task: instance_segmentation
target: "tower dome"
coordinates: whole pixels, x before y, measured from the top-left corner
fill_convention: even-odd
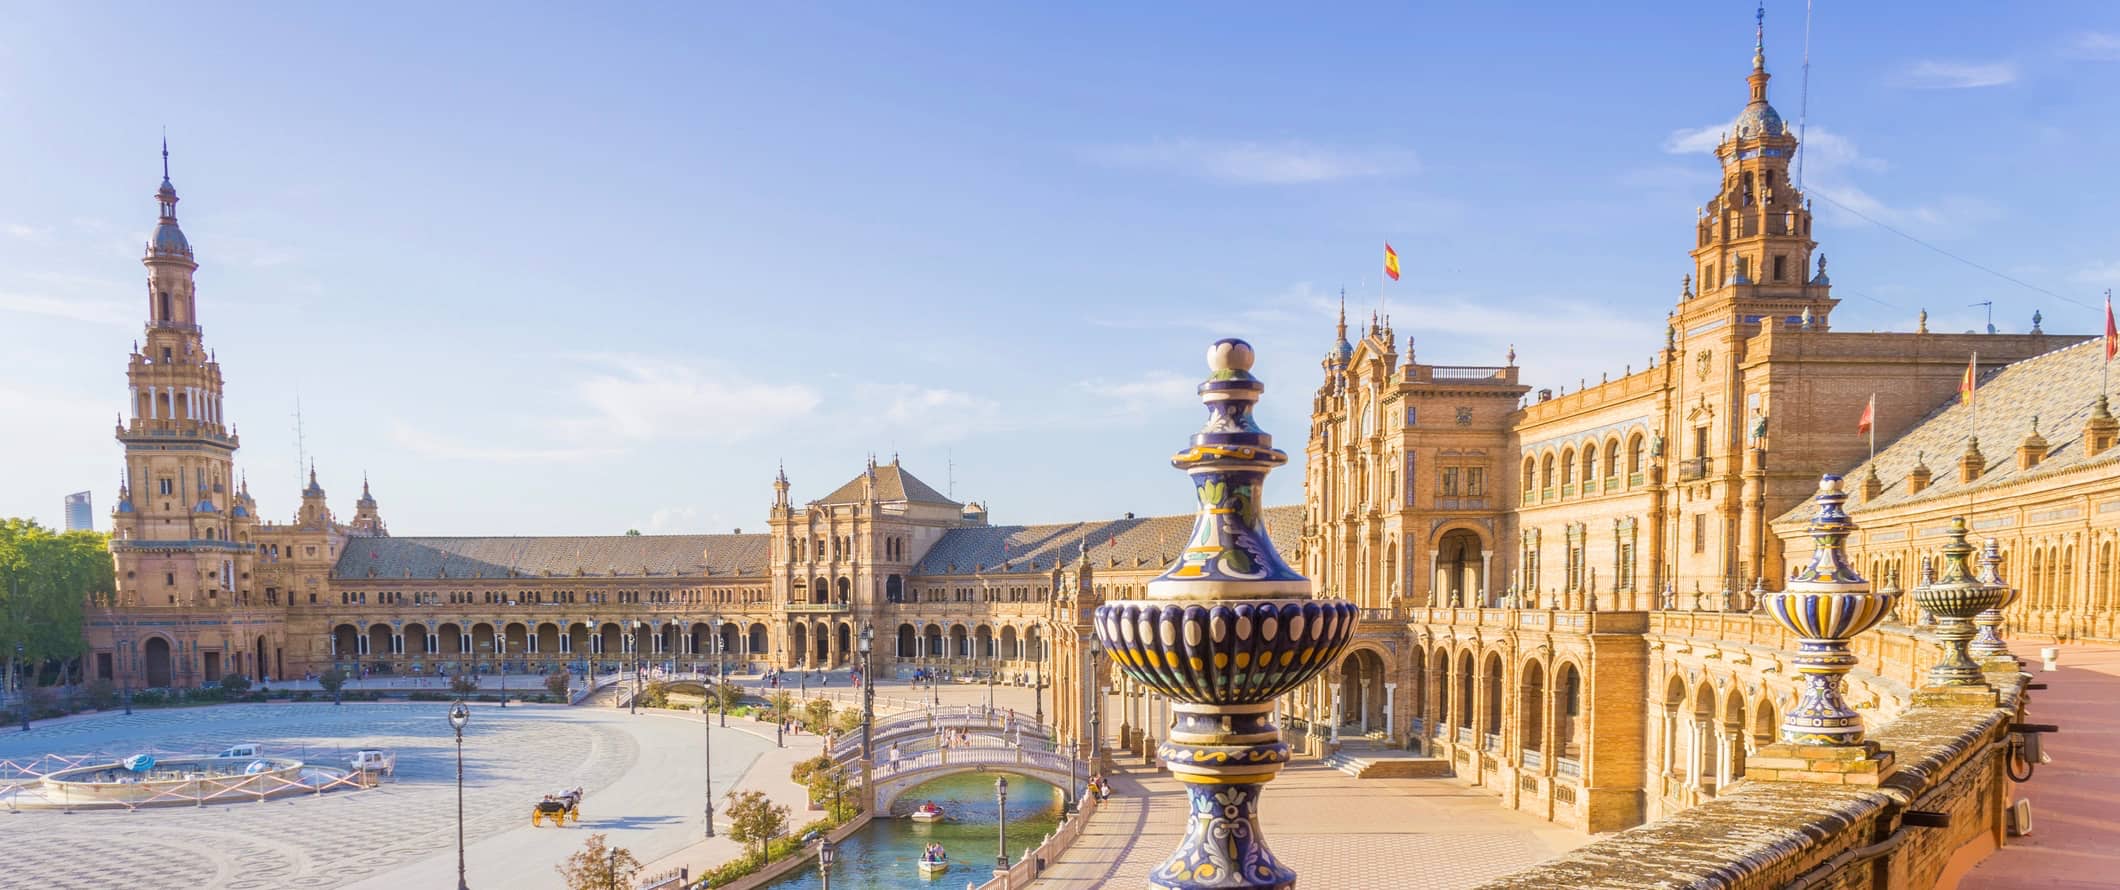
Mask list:
[[[156,195],[156,200],[160,209],[158,222],[149,245],[150,255],[192,257],[192,250],[176,219],[175,207],[179,199],[169,176],[167,143],[165,139],[162,151],[164,174]]]
[[[1748,78],[1749,100],[1732,125],[1732,137],[1739,139],[1777,138],[1789,135],[1787,125],[1781,116],[1767,100],[1767,86],[1770,76],[1765,70],[1763,31],[1764,7],[1762,2],[1756,14],[1755,47],[1752,71]]]

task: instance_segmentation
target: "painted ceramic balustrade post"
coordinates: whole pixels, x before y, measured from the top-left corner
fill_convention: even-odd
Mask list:
[[[1171,721],[1157,753],[1188,792],[1190,814],[1185,836],[1174,854],[1150,873],[1151,885],[1166,888],[1292,888],[1297,876],[1268,851],[1257,818],[1260,791],[1288,761],[1290,749],[1270,715],[1276,699],[1314,677],[1335,661],[1351,637],[1358,609],[1348,600],[1314,600],[1310,582],[1284,564],[1265,528],[1260,500],[1266,474],[1288,460],[1253,419],[1252,410],[1265,387],[1250,373],[1255,353],[1243,340],[1223,339],[1208,348],[1210,375],[1198,388],[1209,420],[1171,463],[1191,475],[1198,501],[1195,526],[1178,560],[1148,586],[1143,600],[1107,602],[1096,610],[1095,632],[1121,671],[1170,699]]]
[[[1779,740],[1790,745],[1825,746],[1855,746],[1865,739],[1861,718],[1844,700],[1845,675],[1859,662],[1847,644],[1851,638],[1874,627],[1890,614],[1897,595],[1872,589],[1847,560],[1844,543],[1856,528],[1843,509],[1847,496],[1838,475],[1823,476],[1816,499],[1818,512],[1809,525],[1814,544],[1813,560],[1777,593],[1766,594],[1766,611],[1798,637],[1799,650],[1792,658],[1800,680],[1800,700],[1784,715]]]
[[[1954,517],[1949,527],[1948,540],[1943,548],[1944,564],[1936,581],[1916,588],[1912,595],[1936,620],[1935,634],[1945,647],[1945,658],[1928,671],[1928,684],[1938,687],[1986,687],[1987,683],[1978,664],[1969,658],[1968,644],[1976,634],[1970,619],[1984,611],[1996,608],[2009,592],[2005,587],[1985,584],[1975,577],[1968,560],[1974,549],[1967,541],[1967,524],[1964,517]]]
[[[1990,537],[1985,540],[1980,560],[1978,579],[1982,584],[2003,589],[2003,599],[1992,608],[1982,611],[1973,620],[1977,634],[1968,645],[1969,654],[1977,658],[2012,659],[2012,654],[2001,634],[2001,627],[2005,621],[2004,611],[2016,601],[2020,592],[2006,583],[1999,572],[2001,562],[1998,539]]]

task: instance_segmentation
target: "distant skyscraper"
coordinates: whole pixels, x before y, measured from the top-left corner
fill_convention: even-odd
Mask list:
[[[68,495],[65,500],[65,523],[67,531],[93,531],[94,527],[91,492],[83,491]]]

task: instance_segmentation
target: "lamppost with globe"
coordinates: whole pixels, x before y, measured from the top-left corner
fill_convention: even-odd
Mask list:
[[[457,751],[456,765],[457,815],[457,852],[459,877],[458,890],[468,890],[465,860],[463,787],[463,733],[470,717],[468,706],[461,699],[453,704],[448,714],[448,721],[454,733]]]
[[[506,683],[507,677],[505,625],[494,638],[491,645],[500,679],[500,707],[506,708],[508,699]]]
[[[819,871],[822,884],[822,890],[829,890],[831,873],[836,857],[836,850],[832,840],[824,839],[819,841],[818,855]]]
[[[633,674],[633,694],[628,703],[630,714],[637,714],[637,700],[641,692],[641,663],[638,643],[639,633],[644,625],[637,619],[631,623],[626,639],[627,647],[631,655],[630,664]]]
[[[1006,850],[1006,836],[1007,818],[1006,807],[1008,784],[1004,775],[996,778],[995,787],[998,815],[997,852],[996,873],[1006,873],[1010,865]]]
[[[870,624],[864,622],[858,635],[857,644],[863,681],[862,696],[862,737],[861,752],[863,803],[864,809],[872,809],[874,801],[870,797],[873,763],[872,734],[875,679],[872,673],[871,657],[874,633]]]
[[[722,622],[717,618],[714,623],[714,637],[712,643],[717,666],[717,684],[716,697],[718,702],[719,724],[726,729],[727,700],[721,696],[720,687],[727,683],[728,671],[726,652],[721,632]]]

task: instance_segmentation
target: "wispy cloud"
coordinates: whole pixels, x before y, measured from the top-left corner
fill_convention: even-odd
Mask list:
[[[2064,50],[2068,56],[2078,59],[2097,61],[2120,61],[2120,34],[2097,32],[2081,32],[2073,37]]]
[[[50,227],[40,227],[17,223],[8,223],[0,226],[0,231],[9,237],[41,243],[51,231]]]
[[[959,390],[906,383],[859,383],[853,389],[852,431],[857,435],[885,432],[903,435],[918,441],[939,442],[959,440],[975,434],[998,430],[1008,427],[999,402]]]
[[[616,453],[613,449],[592,447],[571,448],[567,447],[549,448],[496,446],[464,441],[428,430],[421,429],[402,421],[392,423],[390,437],[394,443],[410,452],[427,458],[513,464],[578,462],[610,456]]]
[[[87,323],[125,327],[137,323],[138,319],[122,304],[111,300],[76,298],[62,298],[45,295],[0,291],[0,311],[59,318]]]
[[[1098,163],[1119,167],[1148,169],[1225,182],[1278,185],[1319,183],[1356,178],[1402,175],[1417,171],[1419,161],[1411,150],[1386,147],[1353,149],[1326,147],[1298,141],[1266,142],[1247,141],[1219,142],[1176,138],[1139,144],[1099,146],[1085,150],[1086,157]]]
[[[1976,63],[1926,60],[1910,64],[1895,74],[1890,80],[1896,86],[1920,89],[1967,89],[2005,85],[2015,82],[2019,75],[2017,66],[2011,62]]]
[[[1919,226],[1933,234],[1949,229],[1960,229],[1995,219],[2001,213],[1993,203],[1965,195],[1927,195],[1923,203],[1897,204],[1875,195],[1857,183],[1863,174],[1884,172],[1892,166],[1884,159],[1868,155],[1851,140],[1826,126],[1809,127],[1801,151],[1806,190],[1812,195],[1823,199],[1817,208],[1823,220],[1852,221],[1857,215],[1895,226]],[[1674,131],[1665,139],[1664,150],[1674,154],[1711,153],[1728,127],[1720,123]]]
[[[822,400],[818,392],[807,385],[767,383],[677,360],[625,354],[594,354],[574,357],[598,368],[571,388],[591,409],[588,417],[567,423],[575,431],[597,436],[612,435],[631,440],[698,439],[711,437],[727,440],[758,434],[811,414]]]
[[[2091,285],[2120,286],[2120,260],[2091,263],[2073,275],[2074,280]]]
[[[1123,412],[1136,414],[1165,409],[1188,403],[1196,398],[1198,381],[1195,377],[1157,369],[1134,379],[1119,380],[1094,379],[1077,382],[1076,388],[1103,403],[1117,406]]]

